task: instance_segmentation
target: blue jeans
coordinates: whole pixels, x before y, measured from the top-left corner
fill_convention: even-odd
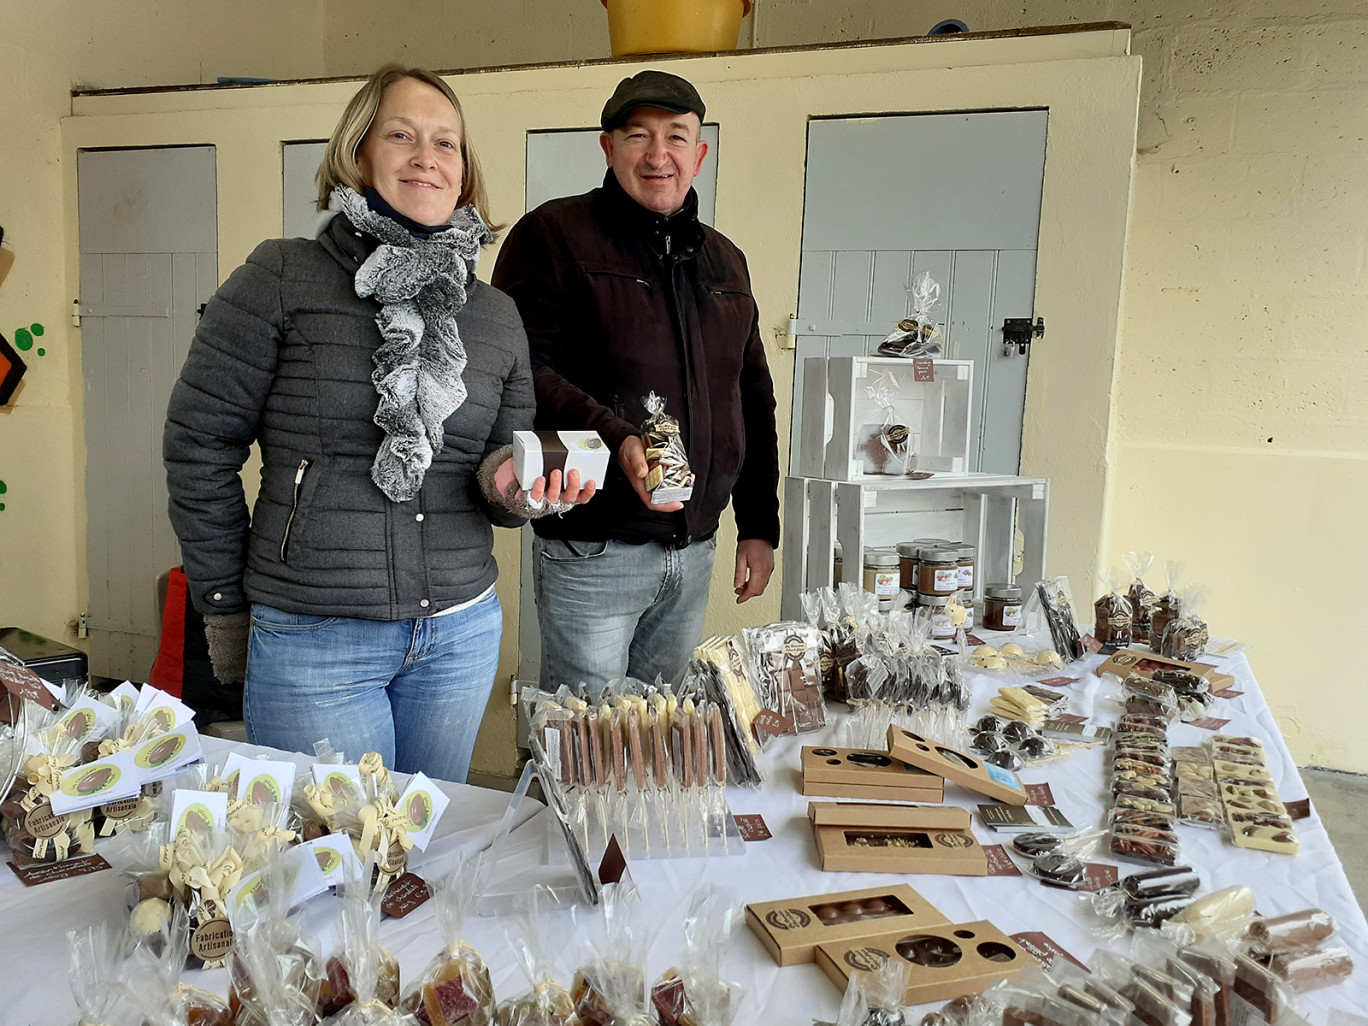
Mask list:
[[[446,616],[388,621],[289,613],[258,603],[253,604],[245,696],[245,719],[250,742],[291,751],[312,752],[316,741],[325,738],[352,763],[371,750],[381,753],[386,765],[406,773],[421,771],[436,779],[463,783],[496,671],[502,622],[500,602],[493,593],[472,607]]]
[[[628,675],[652,683],[658,675],[671,682],[680,676],[700,639],[716,547],[715,537],[677,550],[652,542],[638,545],[615,541],[568,541],[536,537],[533,550],[535,593],[542,643],[541,688],[552,691],[564,684],[578,692]]]

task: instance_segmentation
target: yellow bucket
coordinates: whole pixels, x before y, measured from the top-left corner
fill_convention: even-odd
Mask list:
[[[705,52],[736,49],[742,17],[750,11],[752,0],[601,0],[608,12],[612,56],[682,52]]]

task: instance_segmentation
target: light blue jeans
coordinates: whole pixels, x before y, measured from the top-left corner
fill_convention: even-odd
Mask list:
[[[678,549],[651,542],[638,545],[615,541],[565,541],[538,537],[534,540],[534,580],[542,647],[541,688],[554,691],[563,684],[578,692],[628,675],[651,683],[658,675],[671,682],[679,677],[700,640],[716,548],[715,537]]]
[[[387,766],[409,774],[419,770],[436,779],[464,782],[497,667],[502,618],[498,597],[492,593],[472,607],[443,617],[382,621],[290,613],[259,603],[253,604],[245,698],[245,719],[250,742],[291,751],[312,752],[315,742],[325,737],[353,763],[370,750],[380,752]]]

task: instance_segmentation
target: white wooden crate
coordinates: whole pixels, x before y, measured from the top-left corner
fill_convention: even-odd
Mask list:
[[[974,474],[922,480],[890,479],[859,482],[842,482],[791,476],[784,481],[784,530],[781,614],[785,619],[802,619],[800,596],[806,591],[832,584],[834,543],[841,543],[845,580],[859,582],[865,547],[894,547],[898,542],[920,537],[946,537],[977,545],[974,597],[982,597],[984,584],[1015,582],[1029,588],[1045,576],[1049,485],[1048,480],[1004,475]],[[1015,533],[1022,535],[1020,571],[1013,574]]]
[[[919,470],[962,475],[969,470],[970,423],[973,361],[932,360],[933,381],[917,382],[912,359],[849,356],[805,359],[803,371],[803,413],[800,429],[798,470],[805,476],[841,481],[867,481],[903,478],[907,472]],[[881,378],[894,382],[893,421],[910,429],[909,448],[917,456],[905,466],[881,445],[878,433],[885,422],[886,410],[866,393]]]

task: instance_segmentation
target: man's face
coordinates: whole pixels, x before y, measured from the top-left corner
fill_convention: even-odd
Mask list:
[[[707,154],[708,145],[700,140],[701,122],[693,112],[678,114],[658,108],[639,106],[631,111],[622,125],[600,137],[607,161],[622,188],[641,206],[665,216],[673,215],[682,208],[687,194]]]

